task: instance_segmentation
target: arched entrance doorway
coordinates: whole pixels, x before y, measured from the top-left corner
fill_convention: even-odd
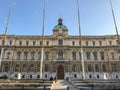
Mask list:
[[[60,79],[64,79],[64,69],[63,65],[59,65],[57,69],[57,78]]]

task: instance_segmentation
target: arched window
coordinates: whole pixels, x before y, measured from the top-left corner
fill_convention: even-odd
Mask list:
[[[102,51],[101,50],[100,55],[101,60],[104,60],[104,52]]]
[[[88,50],[86,53],[86,59],[89,60],[90,60],[90,52]]]
[[[72,67],[72,71],[75,72],[77,71],[77,66],[74,64]]]
[[[58,60],[63,60],[63,54],[62,50],[59,50],[58,55]]]
[[[76,52],[74,51],[73,50],[72,55],[73,60],[76,60]]]
[[[94,50],[93,55],[94,60],[97,60],[97,52],[95,51]]]
[[[49,70],[49,65],[47,64],[45,64],[45,72],[48,72]]]

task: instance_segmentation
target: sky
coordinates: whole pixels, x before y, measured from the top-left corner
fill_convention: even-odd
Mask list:
[[[8,30],[7,34],[10,35],[42,35],[42,26],[43,14],[44,0],[13,0],[12,9],[10,17],[10,21],[8,26]],[[116,33],[115,29],[112,15],[110,5],[109,0],[78,0],[79,1],[80,16],[81,30],[82,35],[87,35],[91,36],[96,35],[115,35]],[[58,24],[58,19],[61,17],[63,20],[63,24],[66,25],[69,30],[69,35],[79,35],[78,24],[77,2],[77,0],[50,0],[46,0],[46,10],[45,15],[44,34],[47,35],[52,35],[54,26]],[[11,0],[0,0],[0,34],[4,34],[7,21],[8,13],[10,5]],[[112,0],[113,7],[117,24],[119,34],[120,32],[120,0]]]

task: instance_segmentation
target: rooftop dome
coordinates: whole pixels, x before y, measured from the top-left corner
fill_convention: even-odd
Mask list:
[[[66,26],[64,24],[63,26],[62,20],[63,22],[62,18],[59,18],[58,21],[58,25],[55,26],[53,30],[57,30],[61,29],[64,30],[68,30]]]

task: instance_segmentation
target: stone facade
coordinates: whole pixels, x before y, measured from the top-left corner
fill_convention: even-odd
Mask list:
[[[61,79],[66,79],[67,77],[71,79],[82,79],[82,67],[81,58],[84,62],[85,76],[86,79],[120,79],[120,47],[117,42],[117,36],[115,35],[94,36],[81,36],[83,37],[77,36],[72,36],[68,34],[68,30],[66,26],[64,26],[61,22],[61,25],[58,21],[58,25],[55,26],[53,30],[53,35],[49,36],[44,36],[44,51],[43,56],[44,54],[43,63],[43,78],[48,80],[51,76],[54,77],[56,76]],[[18,78],[19,73],[21,73],[20,76],[22,78],[29,78],[33,79],[40,78],[40,70],[41,56],[42,40],[42,36],[24,36],[12,35],[8,35],[4,46],[3,45],[2,46],[3,42],[4,35],[0,35],[0,47],[1,51],[0,54],[2,52],[2,48],[4,48],[4,52],[1,56],[2,59],[1,64],[1,75],[4,74],[12,78]],[[81,52],[80,54],[81,47],[83,51],[83,57],[82,59],[81,56]],[[80,38],[83,38],[81,39],[82,47],[80,44]]]

